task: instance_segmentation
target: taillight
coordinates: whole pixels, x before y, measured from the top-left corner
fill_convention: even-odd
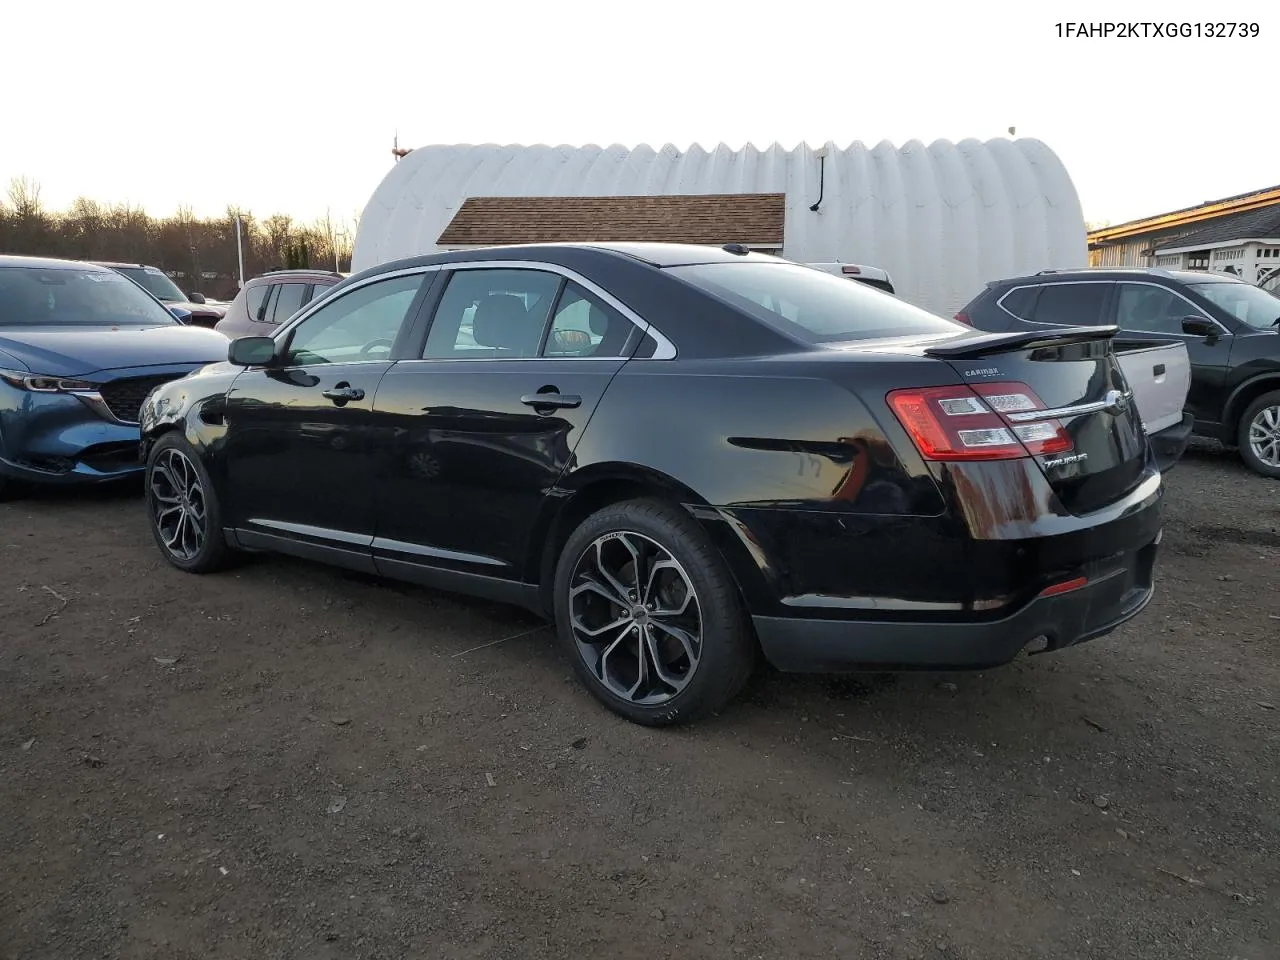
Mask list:
[[[971,320],[967,314],[962,311],[955,315],[954,320],[964,325],[972,327],[973,325]]]
[[[1006,418],[1010,414],[1047,409],[1039,397],[1026,384],[1007,382],[897,390],[888,394],[887,401],[925,459],[941,461],[1002,460],[1062,453],[1072,448],[1072,440],[1058,420],[1047,420],[1015,423]]]

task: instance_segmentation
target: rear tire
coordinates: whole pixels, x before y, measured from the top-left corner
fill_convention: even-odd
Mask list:
[[[630,721],[647,726],[666,726],[686,723],[720,711],[744,688],[756,659],[756,642],[732,577],[716,549],[696,522],[678,507],[657,500],[632,500],[608,506],[589,516],[570,536],[558,561],[554,584],[555,616],[558,638],[583,684],[607,707]]]
[[[1244,412],[1238,425],[1236,441],[1243,460],[1252,470],[1264,476],[1280,479],[1280,391],[1273,391],[1256,398]]]
[[[224,537],[219,501],[210,477],[194,447],[179,432],[165,434],[151,447],[146,470],[146,502],[149,524],[160,551],[172,565],[185,572],[200,574],[213,572],[226,566],[233,554]]]

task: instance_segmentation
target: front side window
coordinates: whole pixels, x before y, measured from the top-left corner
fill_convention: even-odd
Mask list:
[[[0,326],[110,326],[171,325],[179,322],[169,311],[125,276],[110,270],[95,270],[27,267],[0,267]]]
[[[1068,326],[1096,326],[1102,322],[1102,314],[1109,285],[1104,282],[1046,284],[1042,287],[1035,305],[1033,320],[1038,323]]]
[[[1190,303],[1167,288],[1147,284],[1121,283],[1118,289],[1116,313],[1116,324],[1124,330],[1169,334],[1182,334],[1182,318],[1200,313]]]
[[[803,341],[815,343],[924,335],[955,334],[960,325],[921,310],[876,289],[802,265],[765,262],[721,262],[667,268],[667,272],[776,329]]]
[[[547,319],[561,283],[559,275],[538,270],[487,268],[455,271],[451,276],[433,319],[423,353],[424,359],[518,359],[537,357]]]
[[[295,365],[383,360],[388,357],[423,280],[423,276],[419,274],[392,278],[367,284],[318,307],[315,312],[299,323],[289,336],[288,363]]]
[[[1273,329],[1280,325],[1280,299],[1270,292],[1244,282],[1225,281],[1217,282],[1191,283],[1187,285],[1190,290],[1200,295],[1239,320],[1257,329]]]

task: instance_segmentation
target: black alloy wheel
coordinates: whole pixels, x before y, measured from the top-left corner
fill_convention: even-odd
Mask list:
[[[754,662],[755,642],[734,583],[724,563],[696,522],[679,508],[654,500],[620,502],[591,515],[571,536],[560,558],[555,584],[557,629],[579,676],[594,695],[614,711],[637,723],[659,726],[686,722],[720,710],[743,688]]]
[[[151,528],[157,543],[171,564],[187,572],[198,573],[212,572],[224,565],[230,553],[223,536],[216,494],[197,453],[180,434],[166,434],[151,449],[146,472],[146,498]]]

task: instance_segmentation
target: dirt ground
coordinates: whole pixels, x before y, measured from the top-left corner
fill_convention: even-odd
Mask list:
[[[1278,958],[1280,950],[1280,484],[1252,476],[1227,455],[1197,450],[1173,474],[1157,600],[1141,618],[1108,639],[983,674],[843,679],[762,674],[745,699],[718,720],[688,730],[648,731],[612,717],[580,688],[536,621],[516,611],[283,559],[257,557],[229,574],[195,579],[168,568],[149,539],[134,491],[42,497],[0,506],[0,958],[633,958],[688,957],[994,958]]]

